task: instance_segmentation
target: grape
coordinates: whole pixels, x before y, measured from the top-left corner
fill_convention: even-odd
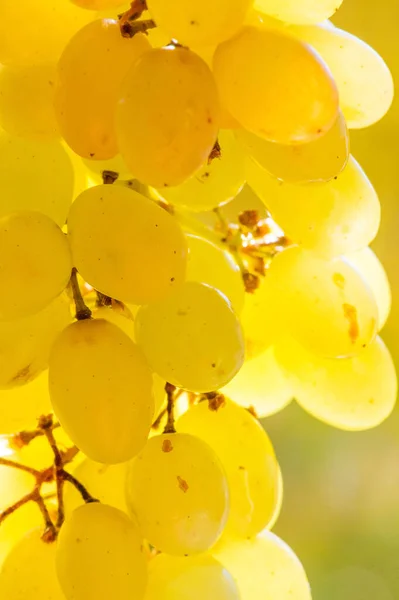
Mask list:
[[[27,430],[35,428],[39,417],[44,414],[48,414],[52,412],[48,388],[48,383],[47,372],[44,372],[32,382],[6,391],[0,391],[0,434],[11,434],[21,430]]]
[[[199,438],[182,433],[159,435],[150,439],[140,454],[130,463],[126,488],[128,509],[137,518],[144,537],[159,550],[174,555],[187,555],[203,552],[211,547],[218,540],[225,526],[229,508],[229,493],[226,478],[218,459],[213,450]]]
[[[283,144],[300,143],[315,140],[331,128],[337,117],[338,97],[335,85],[330,73],[324,64],[309,46],[278,30],[268,30],[246,26],[233,38],[219,45],[213,58],[213,70],[221,96],[221,100],[231,114],[243,127],[265,139]]]
[[[216,207],[229,201],[238,194],[245,182],[245,175],[244,154],[231,131],[224,130],[219,133],[218,139],[221,155],[206,161],[199,171],[183,183],[176,187],[165,187],[159,190],[162,197],[172,204],[184,206],[193,211],[205,211]]]
[[[330,261],[321,260],[310,253],[297,247],[290,247],[275,257],[269,270],[268,281],[270,292],[280,304],[281,317],[287,324],[293,336],[311,351],[329,357],[337,357],[354,356],[373,341],[376,335],[378,310],[373,294],[358,272],[347,262],[340,258]]]
[[[118,107],[117,118],[118,141],[121,154],[127,165],[136,178],[144,183],[158,188],[179,185],[198,170],[205,163],[215,143],[219,127],[220,109],[216,86],[209,68],[203,60],[193,52],[184,48],[170,46],[160,49],[154,49],[141,56],[131,68],[124,82]]]
[[[45,141],[58,137],[59,133],[53,106],[55,80],[56,76],[56,67],[52,64],[26,67],[5,67],[0,70],[0,125],[9,134],[31,139]]]
[[[39,313],[21,319],[10,321],[0,321],[0,389],[7,389],[23,385],[36,378],[43,370],[47,368],[50,349],[56,337],[71,321],[71,314],[68,301],[65,297],[60,296]]]
[[[278,467],[273,447],[269,438],[260,424],[247,410],[226,398],[220,406],[204,401],[191,408],[178,419],[177,431],[198,436],[210,446],[218,457],[225,471],[230,493],[230,510],[225,532],[245,538],[255,535],[267,526],[274,514],[277,503],[278,475]]]
[[[147,569],[144,556],[141,550],[141,537],[136,525],[121,511],[108,505],[97,503],[90,503],[76,509],[61,528],[57,544],[56,559],[56,568],[61,587],[67,600],[96,600],[100,598],[116,598],[120,600],[141,600],[144,596],[147,579]]]
[[[188,557],[177,557],[159,554],[149,563],[149,580],[145,600],[201,600],[213,598],[220,600],[240,600],[238,589],[232,577],[220,562],[211,556],[206,554]]]
[[[330,359],[312,355],[292,340],[283,340],[276,350],[280,364],[287,370],[287,374],[291,379],[296,399],[304,409],[317,418],[335,427],[347,430],[363,430],[377,426],[390,415],[395,404],[397,392],[397,381],[394,364],[387,348],[381,339],[376,340],[355,357],[344,359]]]
[[[73,3],[82,8],[93,10],[106,10],[115,8],[119,8],[123,2],[120,0],[72,0]]]
[[[311,24],[319,23],[332,16],[339,8],[343,0],[301,0],[300,2],[297,0],[255,0],[255,8],[260,10],[275,18],[288,23]]]
[[[299,145],[283,145],[270,142],[242,129],[238,129],[236,133],[238,139],[247,150],[254,160],[272,176],[283,181],[293,183],[306,183],[318,181],[329,181],[343,170],[347,163],[349,156],[349,142],[348,131],[342,113],[339,113],[335,123],[327,133],[313,141]]]
[[[5,65],[35,65],[56,62],[64,47],[69,40],[76,32],[93,18],[91,14],[75,6],[68,0],[48,0],[39,3],[35,0],[20,0],[16,2],[7,0],[2,2],[1,7],[0,34],[0,62]]]
[[[70,159],[61,144],[57,142],[43,144],[11,136],[0,131],[0,217],[12,212],[20,210],[36,210],[45,214],[61,226],[65,223],[67,213],[72,201],[74,181],[74,173]]]
[[[31,211],[20,211],[0,218],[0,287],[2,291],[0,298],[0,321],[25,317],[36,313],[43,309],[63,291],[69,280],[72,267],[70,251],[68,241],[58,226],[49,218],[43,214]]]
[[[73,204],[68,217],[68,234],[72,250],[74,263],[84,279],[98,290],[109,296],[136,304],[158,301],[183,283],[185,275],[187,248],[186,241],[178,223],[170,214],[142,195],[125,187],[112,185],[100,185],[87,190],[80,195]]]
[[[227,298],[217,290],[207,285],[196,282],[187,282],[179,291],[162,302],[144,307],[138,311],[135,323],[136,338],[154,371],[173,384],[191,391],[204,392],[216,389],[228,383],[238,371],[242,365],[244,357],[244,344],[240,324]]]
[[[311,590],[304,569],[296,555],[280,538],[267,530],[258,536],[251,539],[239,541],[226,541],[215,549],[214,554],[230,572],[237,584],[242,598],[253,600],[311,600]]]
[[[79,155],[85,158],[93,158],[102,160],[112,158],[118,154],[115,126],[115,113],[120,86],[130,67],[138,57],[151,47],[144,34],[139,34],[131,38],[122,37],[118,20],[98,19],[90,23],[75,35],[64,50],[58,65],[58,78],[55,99],[56,114],[62,134],[70,147]]]
[[[287,236],[297,243],[327,257],[350,253],[365,247],[374,239],[379,227],[381,210],[377,194],[364,172],[354,158],[350,157],[348,164],[341,174],[329,182],[303,185],[296,185],[281,182],[271,177],[262,169],[251,161],[247,163],[247,171],[248,183],[267,205],[274,218],[284,231]]]
[[[236,312],[239,313],[243,307],[245,292],[240,270],[238,266],[228,252],[218,247],[206,239],[194,235],[186,234],[188,245],[187,281],[194,281],[207,284],[220,290],[229,300],[232,304]]]
[[[154,409],[151,373],[138,347],[117,327],[106,320],[82,320],[71,324],[62,332],[53,345],[49,362],[49,385],[51,401],[55,412],[66,432],[76,445],[92,460],[109,464],[124,462],[136,454],[145,444],[150,428]]]

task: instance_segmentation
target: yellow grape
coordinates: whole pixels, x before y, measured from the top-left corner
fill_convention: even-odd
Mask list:
[[[214,598],[218,600],[241,600],[236,584],[231,576],[221,563],[211,556],[206,554],[188,557],[169,556],[165,554],[159,554],[149,562],[149,573],[148,586],[146,591],[145,600],[201,600]]]
[[[72,0],[73,3],[82,8],[101,11],[102,10],[107,10],[121,7],[122,3],[122,0]]]
[[[186,237],[188,244],[188,258],[186,280],[205,283],[220,290],[229,299],[238,315],[243,306],[245,293],[242,279],[240,269],[230,254],[206,239],[188,233]]]
[[[231,398],[238,404],[247,408],[251,406],[255,409],[257,415],[261,418],[268,416],[280,411],[290,403],[294,396],[293,388],[288,378],[276,359],[274,346],[270,346],[256,357],[245,361],[243,366],[231,382],[226,385],[221,391]]]
[[[39,3],[35,0],[21,0],[17,2],[5,0],[1,3],[0,38],[0,62],[5,65],[29,65],[46,64],[57,61],[64,47],[73,35],[93,18],[91,14],[73,5],[70,0],[48,0]]]
[[[145,35],[139,34],[131,38],[122,37],[118,20],[104,19],[91,22],[76,34],[65,48],[58,64],[58,75],[55,98],[55,109],[61,132],[69,146],[79,155],[87,159],[91,158],[103,160],[112,158],[118,154],[115,125],[115,112],[121,84],[130,67],[139,56],[151,48]]]
[[[136,338],[154,371],[166,380],[175,385],[196,392],[204,392],[214,390],[228,383],[242,366],[244,358],[244,344],[241,327],[236,315],[226,297],[213,287],[197,282],[187,282],[178,292],[161,302],[140,308],[135,321]]]
[[[0,298],[0,321],[25,317],[36,313],[43,309],[63,291],[69,280],[72,268],[71,255],[67,238],[55,222],[45,215],[37,212],[27,210],[10,214],[0,218],[0,287],[2,291]]]
[[[255,0],[255,8],[281,21],[288,23],[311,24],[317,24],[332,16],[339,8],[343,0]]]
[[[392,76],[386,64],[379,54],[366,43],[350,33],[337,28],[328,28],[322,26],[296,27],[290,28],[290,32],[313,47],[320,55],[331,70],[339,92],[340,105],[349,128],[360,128],[369,126],[380,120],[386,113],[390,107],[394,96],[394,86]]]
[[[95,181],[98,184],[103,182],[102,175],[102,171],[112,171],[118,173],[120,179],[130,179],[132,175],[126,166],[121,156],[118,153],[114,158],[105,160],[101,160],[83,159],[84,166],[89,170],[91,176]]]
[[[135,304],[157,301],[181,285],[185,276],[187,253],[187,245],[182,231],[176,219],[153,201],[132,190],[121,186],[109,185],[100,185],[87,190],[76,199],[71,208],[68,218],[68,236],[70,241],[74,263],[84,279],[98,290],[109,296]]]
[[[53,408],[63,427],[73,442],[91,459],[101,463],[113,464],[126,461],[136,454],[145,444],[150,428],[154,410],[151,372],[140,350],[123,331],[108,321],[91,319],[76,322],[70,325],[62,332],[53,345],[49,362],[49,389]]]
[[[229,493],[226,478],[218,458],[212,449],[198,437],[181,433],[173,433],[152,437],[138,456],[131,462],[128,473],[126,491],[129,511],[137,518],[144,537],[159,550],[174,555],[189,555],[203,552],[213,546],[222,533],[227,519],[229,507]]]
[[[369,248],[365,248],[356,252],[346,255],[346,259],[358,270],[373,292],[378,306],[378,332],[382,329],[386,322],[390,313],[392,300],[390,286],[388,278],[383,266],[374,252]]]
[[[265,531],[253,539],[232,541],[227,540],[216,547],[213,553],[218,560],[226,567],[236,581],[243,600],[311,600],[311,591],[304,569],[298,558],[285,542],[269,531]]]
[[[215,143],[219,129],[220,109],[217,89],[210,69],[200,57],[186,48],[170,46],[164,48],[151,50],[142,55],[131,68],[122,87],[117,116],[118,141],[121,154],[127,165],[136,178],[145,183],[159,188],[178,185],[194,174],[206,161]]]
[[[348,162],[349,154],[349,138],[344,116],[340,112],[335,123],[324,135],[313,141],[299,145],[285,145],[273,143],[259,137],[243,129],[238,129],[236,133],[237,137],[252,158],[273,177],[285,182],[296,183],[306,183],[318,181],[329,181],[343,170]]]
[[[176,187],[165,187],[159,190],[162,197],[172,204],[185,207],[193,211],[203,211],[212,209],[229,201],[237,195],[245,183],[245,174],[244,153],[231,131],[224,130],[219,133],[218,139],[221,155],[205,161],[204,165],[187,180]]]
[[[366,175],[355,159],[351,156],[345,170],[329,182],[298,185],[283,182],[271,177],[262,169],[252,161],[248,161],[247,166],[248,182],[257,194],[265,202],[273,217],[289,238],[305,248],[309,248],[322,255],[329,257],[345,254],[364,248],[373,240],[379,228],[381,211],[378,196]]]
[[[0,321],[0,389],[7,389],[26,384],[37,377],[48,365],[48,360],[51,347],[56,337],[72,320],[69,303],[65,296],[60,296],[39,313],[20,319],[9,321]]]
[[[148,10],[159,27],[167,32],[174,39],[187,46],[215,45],[235,34],[241,26],[252,3],[252,0],[219,0],[216,5],[212,0],[192,0],[188,2],[184,0],[175,0],[172,5],[161,0],[147,0]]]
[[[291,379],[296,399],[303,408],[318,419],[341,429],[354,431],[367,429],[377,426],[390,415],[395,405],[397,393],[397,380],[394,363],[388,350],[381,338],[377,337],[369,346],[356,356],[344,359],[331,359],[315,356],[290,339],[283,340],[277,349],[278,359]]]
[[[225,398],[221,404],[214,404],[204,401],[192,407],[178,419],[176,427],[179,432],[197,436],[209,445],[218,457],[225,472],[230,492],[230,510],[225,533],[245,538],[255,535],[268,525],[275,512],[278,495],[278,467],[272,443],[257,419],[252,416],[246,409]]]
[[[37,419],[42,415],[50,414],[52,411],[48,389],[48,377],[46,371],[33,381],[25,385],[16,387],[11,390],[0,390],[0,434],[10,434],[22,430],[34,429],[37,424]]]
[[[67,600],[88,600],[102,598],[114,598],[120,600],[141,600],[144,596],[147,579],[147,565],[141,549],[142,540],[141,535],[135,523],[121,511],[105,504],[97,503],[89,503],[74,510],[72,514],[67,518],[60,531],[57,544],[56,559],[56,568],[61,587]]]
[[[378,309],[373,293],[356,269],[342,258],[327,261],[320,259],[309,252],[294,246],[285,250],[274,258],[267,276],[270,292],[275,298],[280,307],[282,321],[287,323],[288,328],[296,339],[314,353],[330,357],[354,356],[374,340],[377,329]]]
[[[294,144],[308,142],[316,139],[328,131],[333,125],[337,117],[338,105],[338,97],[336,88],[330,72],[315,52],[307,45],[281,31],[262,29],[246,25],[236,36],[218,46],[213,59],[213,70],[221,96],[221,100],[231,114],[243,127],[267,140],[284,144]]]
[[[70,159],[61,144],[57,141],[45,144],[19,138],[0,132],[0,216],[19,210],[36,210],[45,214],[51,218],[61,227],[64,223],[73,197],[74,173]]]

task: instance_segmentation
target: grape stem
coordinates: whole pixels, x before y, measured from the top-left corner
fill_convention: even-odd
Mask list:
[[[78,481],[75,477],[66,471],[62,470],[61,475],[64,481],[66,481],[70,483],[78,490],[82,497],[85,503],[99,502],[99,500],[93,497],[88,491],[82,483]]]
[[[76,312],[75,316],[77,320],[83,320],[91,318],[92,314],[91,310],[88,308],[84,302],[79,285],[77,277],[77,270],[74,266],[71,273],[70,286],[72,290],[75,306]]]
[[[165,385],[165,389],[167,396],[167,406],[166,410],[167,414],[167,422],[164,429],[164,433],[168,434],[169,433],[176,433],[175,424],[174,412],[175,398],[175,394],[176,388],[174,385],[167,382]]]

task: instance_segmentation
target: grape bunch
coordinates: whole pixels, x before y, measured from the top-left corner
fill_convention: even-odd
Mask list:
[[[396,401],[397,381],[391,356],[379,334],[390,313],[390,287],[383,267],[369,246],[380,227],[380,203],[371,182],[350,152],[349,130],[370,126],[385,115],[393,99],[393,82],[384,60],[364,42],[328,21],[341,3],[336,0],[134,0],[129,6],[121,0],[23,0],[0,2],[0,406],[0,597],[5,600],[204,600],[311,600],[311,591],[304,569],[293,551],[272,532],[284,497],[282,476],[273,445],[259,420],[283,409],[293,398],[316,418],[348,431],[375,427],[389,416]]]

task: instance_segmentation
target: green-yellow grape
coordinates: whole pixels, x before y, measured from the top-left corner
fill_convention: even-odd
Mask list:
[[[236,136],[252,158],[273,177],[288,183],[306,183],[320,181],[329,181],[343,170],[348,162],[349,154],[349,137],[347,127],[343,116],[340,112],[335,123],[324,135],[311,142],[298,145],[285,145],[273,143],[259,137],[243,129],[237,129]]]
[[[229,491],[225,474],[217,456],[207,444],[197,437],[182,433],[173,433],[151,437],[142,451],[130,464],[126,483],[127,504],[130,512],[137,519],[144,537],[159,550],[168,554],[180,556],[201,553],[213,546],[221,536],[228,516],[229,506]]]
[[[73,197],[74,183],[74,173],[71,161],[61,143],[56,141],[43,144],[9,135],[4,132],[0,132],[0,216],[19,210],[36,210],[45,214],[54,220],[58,225],[63,226]]]
[[[187,245],[182,231],[176,219],[154,202],[138,193],[125,187],[112,185],[100,185],[86,190],[73,203],[68,218],[68,236],[70,241],[74,263],[84,279],[96,289],[109,296],[135,304],[140,304],[160,300],[184,282],[187,258]]]
[[[11,434],[17,431],[34,429],[37,425],[37,419],[42,415],[50,414],[52,410],[48,389],[48,381],[47,372],[44,372],[35,379],[25,385],[16,387],[10,390],[0,390],[0,434]]]
[[[59,534],[56,553],[56,568],[60,584],[67,600],[96,600],[100,598],[114,598],[120,600],[141,600],[144,596],[147,579],[147,565],[141,549],[142,542],[141,535],[135,523],[121,511],[108,505],[95,502],[84,505],[74,510],[64,523]]]
[[[7,389],[23,385],[35,379],[41,372],[47,368],[50,350],[56,336],[72,321],[69,302],[63,295],[56,299],[43,310],[33,315],[23,318],[10,321],[0,321],[0,389]]]
[[[204,211],[212,209],[229,201],[237,195],[245,183],[245,175],[244,152],[236,140],[232,131],[224,130],[219,133],[218,140],[220,147],[220,155],[205,161],[204,165],[183,183],[175,187],[164,187],[158,191],[163,198],[172,204],[185,207],[193,211]]]
[[[285,542],[269,531],[265,531],[256,537],[248,540],[226,540],[214,549],[213,554],[228,570],[236,581],[243,600],[311,600],[311,589],[303,567],[298,558]]]
[[[7,0],[2,2],[1,7],[0,38],[0,62],[5,65],[32,65],[53,63],[57,61],[64,47],[73,35],[93,18],[91,14],[73,5],[70,0],[48,0],[39,3],[35,0],[23,0],[16,2]]]
[[[66,432],[74,443],[92,460],[108,464],[114,464],[126,461],[139,452],[146,442],[154,413],[151,372],[140,350],[122,330],[106,320],[89,319],[76,322],[70,325],[59,335],[52,348],[49,363],[49,386],[51,401],[55,412]]]
[[[332,16],[339,8],[343,0],[255,0],[255,8],[281,21],[288,23],[311,24],[318,24]]]
[[[280,305],[281,317],[294,337],[312,352],[319,355],[333,358],[354,356],[374,340],[377,330],[378,309],[373,293],[356,269],[343,259],[339,258],[329,261],[323,260],[309,252],[294,246],[283,251],[274,258],[267,276],[267,283],[271,293]]]
[[[247,161],[247,174],[248,182],[258,196],[265,202],[273,217],[290,239],[302,246],[327,257],[337,256],[359,250],[367,246],[375,237],[379,228],[381,212],[379,199],[371,183],[357,161],[351,156],[345,169],[330,182],[297,185],[279,181],[271,177],[262,169],[252,161]]]
[[[20,600],[24,598],[31,600],[66,600],[57,578],[55,558],[56,554],[56,543],[45,543],[41,538],[44,529],[37,527],[26,534],[11,550],[5,560],[0,573],[0,597],[9,600]]]
[[[390,415],[395,405],[397,393],[397,380],[394,364],[391,356],[382,339],[378,337],[355,357],[343,359],[329,359],[311,354],[289,337],[281,341],[276,350],[279,363],[286,369],[287,375],[291,380],[297,401],[308,412],[325,423],[344,430],[357,431],[376,427]]]
[[[241,600],[237,587],[232,577],[222,564],[210,555],[206,554],[188,557],[169,556],[165,554],[159,554],[149,562],[149,570],[148,586],[146,591],[145,600],[201,600],[214,598],[218,600]]]
[[[238,319],[226,297],[213,287],[197,282],[187,282],[174,294],[161,302],[139,308],[135,322],[136,340],[154,371],[167,381],[179,387],[198,392],[205,392],[217,389],[230,381],[242,366],[244,358],[244,342],[241,327]]]
[[[185,48],[169,46],[164,48],[151,50],[142,55],[131,68],[123,83],[117,114],[117,130],[120,153],[134,176],[144,183],[159,188],[179,185],[200,169],[210,155],[218,134],[220,114],[220,109],[217,89],[209,67],[197,54]]]
[[[210,446],[218,457],[225,472],[230,492],[230,510],[225,532],[243,538],[247,538],[257,534],[265,528],[271,520],[275,512],[278,498],[278,466],[272,443],[257,419],[252,416],[248,410],[225,398],[215,404],[204,401],[191,408],[178,419],[176,427],[179,432],[198,436]]]
[[[42,310],[64,290],[69,280],[72,267],[71,255],[68,240],[56,223],[42,213],[26,210],[7,215],[0,218],[0,287],[2,291],[0,298],[0,321],[16,319],[26,317]]]
[[[139,56],[151,48],[145,34],[139,34],[131,38],[122,37],[118,20],[99,19],[90,23],[76,34],[65,48],[58,64],[58,73],[55,97],[55,110],[61,133],[70,147],[81,157],[104,160],[112,158],[118,154],[115,125],[115,113],[121,84],[131,66]]]
[[[244,26],[236,36],[218,46],[213,59],[213,70],[223,104],[231,114],[243,127],[267,140],[284,144],[295,144],[309,142],[318,138],[324,134],[333,126],[338,114],[338,94],[329,70],[310,46],[281,31]]]
[[[188,245],[188,256],[186,280],[205,283],[220,290],[229,300],[232,304],[235,311],[239,314],[244,304],[244,300],[245,292],[240,270],[238,266],[230,254],[206,239],[188,233],[186,237]]]

